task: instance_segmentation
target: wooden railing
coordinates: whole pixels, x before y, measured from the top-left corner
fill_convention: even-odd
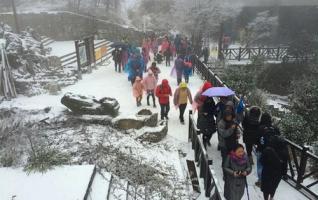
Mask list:
[[[308,147],[298,145],[291,141],[286,139],[286,142],[288,146],[290,156],[288,162],[288,172],[287,179],[284,179],[286,182],[309,198],[314,200],[318,199],[318,191],[314,189],[314,186],[318,184],[317,178],[314,178],[314,175],[318,176],[318,156],[310,152]],[[214,86],[219,87],[228,87],[216,74],[212,72],[211,68],[209,68],[196,57],[195,65],[196,71],[203,79],[211,82]],[[238,105],[240,98],[235,95],[233,99],[235,105]],[[307,183],[303,183],[305,179]]]
[[[262,57],[266,60],[271,61],[294,62],[306,62],[312,59],[316,56],[314,55],[310,55],[298,56],[291,55],[288,53],[289,47],[240,47],[238,48],[231,48],[223,49],[221,50],[222,58],[222,59],[229,60],[235,60],[239,61],[246,60],[250,60],[254,57]]]
[[[192,149],[194,150],[194,155],[195,161],[197,164],[200,170],[200,178],[203,178],[204,182],[204,184],[205,196],[215,200],[224,200],[224,198],[221,192],[222,191],[221,187],[216,179],[214,171],[210,165],[212,165],[212,161],[209,157],[203,144],[203,141],[198,129],[194,118],[193,117],[192,111],[190,111],[189,114],[189,125],[188,138],[192,145]]]

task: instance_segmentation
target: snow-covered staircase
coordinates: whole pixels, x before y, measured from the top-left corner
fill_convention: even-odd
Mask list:
[[[41,36],[41,43],[44,44],[42,45],[46,47],[55,42],[54,40],[50,38],[45,36]]]

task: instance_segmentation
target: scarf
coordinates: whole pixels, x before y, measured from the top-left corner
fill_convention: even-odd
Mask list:
[[[234,151],[232,151],[231,153],[230,151],[230,156],[231,160],[232,160],[237,164],[241,166],[246,164],[248,160],[247,157],[247,156],[245,153],[242,158],[237,157]]]

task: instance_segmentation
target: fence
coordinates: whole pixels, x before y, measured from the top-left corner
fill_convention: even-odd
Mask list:
[[[95,50],[96,60],[96,64],[98,64],[110,58],[111,56],[111,52],[112,48],[110,46],[112,43],[108,41],[104,40],[101,41],[95,44]],[[73,64],[77,62],[77,59],[76,52],[71,52],[73,53],[70,53],[60,57],[61,63],[62,63],[62,67],[65,67],[69,65]]]
[[[290,156],[288,162],[288,175],[285,181],[293,187],[301,192],[310,199],[318,199],[318,191],[314,189],[313,185],[314,186],[318,184],[318,180],[315,179],[311,176],[318,175],[318,156],[313,154],[309,151],[308,147],[302,147],[286,139],[286,142],[288,146]],[[196,71],[203,79],[211,82],[214,86],[219,87],[228,87],[216,74],[212,72],[211,68],[207,67],[204,63],[201,62],[197,56],[195,62]],[[239,103],[240,99],[236,94],[233,99],[236,106]],[[312,183],[304,183],[305,180]],[[190,127],[189,130],[190,133]],[[312,178],[312,180],[309,179]]]
[[[194,154],[195,162],[199,164],[198,165],[200,170],[200,178],[203,178],[204,182],[205,196],[207,197],[211,197],[211,199],[216,200],[222,200],[224,199],[222,194],[221,193],[221,188],[218,184],[217,180],[216,180],[214,172],[210,165],[212,165],[212,160],[210,160],[203,144],[202,138],[200,137],[198,128],[197,127],[191,111],[190,110],[189,117],[189,126],[188,139],[191,141],[192,145],[192,149],[194,150]],[[212,197],[211,195],[212,192]]]

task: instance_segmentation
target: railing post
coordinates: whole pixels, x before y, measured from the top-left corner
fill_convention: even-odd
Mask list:
[[[299,171],[297,173],[297,183],[296,187],[299,188],[301,187],[301,183],[303,182],[303,177],[305,173],[307,162],[308,157],[307,152],[309,150],[308,147],[303,147],[302,149],[300,163]]]
[[[239,49],[238,61],[241,61],[241,56],[242,50],[241,52],[242,48],[240,46]]]
[[[191,117],[193,113],[193,111],[191,110],[189,110],[189,119],[188,134],[188,140],[190,140],[193,136],[192,132],[191,134],[192,131],[191,130],[192,122]]]
[[[277,52],[276,59],[278,62],[279,58],[280,52],[280,47],[278,47]]]

